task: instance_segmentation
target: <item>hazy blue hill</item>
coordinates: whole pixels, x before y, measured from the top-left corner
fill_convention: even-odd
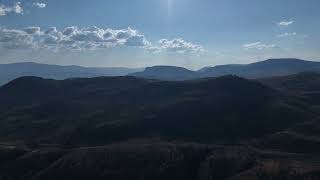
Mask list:
[[[65,79],[70,78],[81,77],[85,78],[86,77],[111,76],[124,76],[131,73],[143,70],[143,69],[118,68],[91,68],[76,66],[63,66],[43,64],[34,63],[30,62],[24,63],[0,64],[0,86],[16,78],[24,76],[36,76],[45,78],[56,79]]]
[[[131,74],[130,75],[138,77],[146,78],[151,79],[170,80],[184,80],[193,79],[197,77],[197,73],[195,72],[184,68],[171,66],[153,66],[155,67],[150,67],[146,68],[143,72],[139,72]]]
[[[242,68],[247,65],[243,65],[232,64],[228,65],[220,65],[212,67],[208,67],[198,70],[199,76],[204,77],[214,77],[226,75],[231,74],[240,74],[241,71],[242,73]]]
[[[277,76],[283,76],[290,75],[302,72],[320,72],[320,62],[315,62],[296,59],[271,59],[263,61],[245,65],[228,65],[218,66],[210,68],[206,68],[205,70],[200,72],[202,77],[219,76],[229,74],[237,75],[242,77],[251,78],[259,78]]]
[[[279,76],[285,76],[294,74],[302,72],[320,72],[320,62],[315,62],[296,59],[271,59],[267,60],[250,64],[239,64],[221,65],[213,67],[206,67],[201,69],[197,71],[193,71],[178,67],[164,66],[157,66],[148,68],[147,67],[145,71],[131,74],[129,74],[133,76],[147,78],[152,79],[169,80],[173,81],[180,80],[188,80],[200,78],[216,77],[220,76],[229,75],[235,75],[246,78],[259,78]]]
[[[64,66],[30,63],[0,64],[0,86],[16,78],[24,76],[35,76],[52,79],[60,80],[70,78],[86,78],[102,76],[123,76],[128,75],[142,78],[175,81],[188,80],[201,78],[216,77],[230,74],[248,78],[259,78],[290,75],[302,72],[320,72],[320,62],[307,61],[296,59],[272,59],[268,60],[244,65],[237,64],[225,65],[221,65],[213,67],[206,67],[197,71],[192,71],[181,67],[167,66],[160,66],[148,67],[144,69],[116,68],[91,68],[76,66]]]

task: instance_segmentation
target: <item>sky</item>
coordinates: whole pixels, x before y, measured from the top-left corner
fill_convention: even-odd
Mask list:
[[[182,66],[191,69],[198,69],[204,67],[225,64],[241,64],[254,62],[272,58],[297,58],[316,61],[320,60],[320,21],[319,0],[194,0],[75,0],[0,0],[0,63],[9,63],[31,61],[41,63],[65,65],[76,65],[96,67],[144,67],[158,65]]]

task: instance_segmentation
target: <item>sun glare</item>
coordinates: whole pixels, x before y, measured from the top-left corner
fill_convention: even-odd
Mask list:
[[[173,4],[173,0],[166,0],[167,2],[167,12],[168,16],[171,16],[172,12]]]

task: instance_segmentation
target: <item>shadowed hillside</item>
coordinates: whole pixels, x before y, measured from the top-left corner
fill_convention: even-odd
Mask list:
[[[230,75],[221,77],[186,81],[168,81],[150,80],[131,77],[107,77],[84,79],[53,80],[34,77],[22,77],[0,87],[0,180],[45,179],[124,179],[158,179],[223,180],[227,179],[246,180],[274,179],[279,180],[318,179],[320,174],[320,157],[318,153],[320,149],[319,116],[319,102],[316,98],[320,76],[316,73],[304,73],[291,76],[254,80],[249,80]]]
[[[75,144],[102,144],[130,138],[151,137],[162,137],[168,139],[192,140],[202,142],[215,142],[220,140],[235,141],[250,137],[256,137],[285,128],[290,124],[313,118],[313,114],[302,107],[295,107],[287,103],[285,97],[279,93],[258,83],[233,76],[227,76],[218,78],[181,82],[171,82],[153,81],[129,77],[107,78],[77,79],[60,81],[29,77],[20,78],[0,88],[1,125],[0,132],[1,138],[11,140],[21,139],[29,141],[52,143]]]

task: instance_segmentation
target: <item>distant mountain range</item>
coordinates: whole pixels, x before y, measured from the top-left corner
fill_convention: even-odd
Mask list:
[[[130,74],[128,75],[143,78],[151,79],[166,80],[178,80],[176,81],[183,80],[195,79],[200,76],[198,74],[196,71],[192,71],[181,67],[169,66],[155,66],[151,67],[147,67],[143,72],[138,72]]]
[[[270,59],[267,60],[250,64],[246,64],[242,65],[238,64],[223,65],[212,67],[206,67],[197,71],[193,71],[185,69],[180,67],[158,66],[147,68],[142,72],[138,72],[130,74],[130,75],[138,77],[155,79],[172,81],[179,80],[187,80],[200,78],[215,77],[226,75],[235,75],[251,79],[278,76],[283,76],[290,75],[303,72],[320,72],[320,62],[316,62],[308,61],[297,59]]]
[[[7,64],[0,64],[0,86],[19,77],[28,76],[35,76],[45,78],[60,80],[71,78],[89,78],[103,76],[132,76],[141,78],[174,81],[189,80],[201,78],[217,77],[225,75],[235,75],[246,78],[252,79],[279,76],[285,76],[305,72],[320,72],[320,62],[315,62],[296,59],[271,59],[250,64],[239,64],[221,65],[213,67],[206,67],[196,71],[189,70],[181,67],[169,66],[158,66],[143,68],[92,68],[76,66],[64,66],[33,63],[31,62]]]
[[[10,81],[19,77],[26,76],[35,76],[39,77],[59,80],[71,78],[88,78],[102,76],[124,76],[136,72],[141,71],[144,69],[118,68],[92,68],[77,66],[61,66],[57,65],[41,64],[30,62],[26,62],[24,63],[0,64],[0,86]]]

